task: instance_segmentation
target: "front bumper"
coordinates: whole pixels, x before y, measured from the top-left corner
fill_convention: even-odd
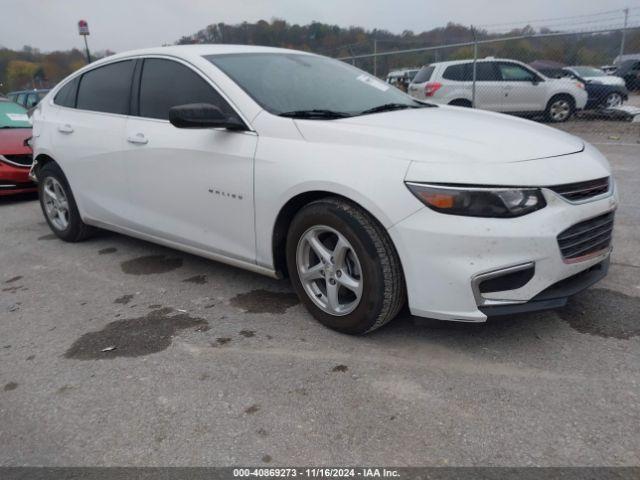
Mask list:
[[[37,191],[37,185],[29,178],[29,166],[16,166],[0,161],[0,196],[5,196],[23,193],[28,193]]]
[[[618,204],[614,186],[609,194],[596,200],[579,204],[571,203],[547,188],[542,190],[548,205],[544,208],[526,216],[509,219],[463,217],[437,213],[425,207],[388,230],[399,253],[406,278],[409,306],[412,314],[436,319],[481,322],[491,315],[507,314],[561,306],[568,296],[605,276],[610,247],[574,262],[567,262],[563,257],[556,237],[571,226],[614,210]],[[512,267],[531,266],[535,267],[533,274],[516,288],[484,293],[477,291],[478,279],[497,271],[509,271]],[[560,282],[581,273],[600,264],[589,277],[589,281],[572,282],[572,289],[559,290],[552,288]]]

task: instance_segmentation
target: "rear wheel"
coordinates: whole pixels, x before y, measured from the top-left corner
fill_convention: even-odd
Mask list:
[[[288,271],[294,288],[302,302],[316,319],[329,328],[348,334],[363,334],[380,327],[395,317],[405,301],[405,286],[399,259],[392,243],[384,229],[366,212],[352,203],[338,199],[328,198],[311,203],[298,212],[293,220],[288,233],[286,250]]]
[[[471,108],[473,103],[468,100],[464,99],[457,99],[450,102],[449,101],[449,105],[456,106]]]
[[[545,110],[545,115],[548,121],[555,123],[560,123],[569,120],[575,111],[575,102],[570,96],[564,95],[559,95],[550,99]]]
[[[87,225],[83,222],[78,211],[76,203],[66,178],[59,166],[53,162],[49,162],[40,168],[37,174],[39,198],[43,213],[48,224],[54,234],[63,240],[71,242],[81,241],[88,237],[94,232],[94,228]]]

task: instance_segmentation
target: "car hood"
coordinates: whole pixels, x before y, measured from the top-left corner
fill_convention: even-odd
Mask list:
[[[583,140],[553,128],[515,117],[465,108],[441,106],[436,108],[425,108],[395,111],[328,121],[294,120],[305,140],[312,142],[346,145],[366,149],[373,149],[377,153],[386,152],[389,156],[421,162],[481,163],[511,163],[565,155],[584,150]]]
[[[24,145],[24,141],[28,138],[32,136],[32,128],[2,128],[0,131],[0,154],[6,154],[10,155],[19,154],[31,154],[31,149]]]
[[[585,77],[585,79],[589,81],[593,84],[610,85],[622,86],[625,85],[624,79],[620,77],[614,76],[600,76],[598,77]]]

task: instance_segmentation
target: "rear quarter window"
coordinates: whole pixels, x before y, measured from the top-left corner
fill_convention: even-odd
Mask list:
[[[425,66],[416,74],[412,81],[412,83],[422,83],[426,82],[430,80],[435,68],[434,66]]]
[[[70,108],[74,108],[76,101],[77,88],[79,81],[79,77],[77,77],[70,81],[61,88],[57,93],[54,98],[54,104]]]

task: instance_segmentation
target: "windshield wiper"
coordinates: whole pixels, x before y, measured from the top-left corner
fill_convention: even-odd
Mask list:
[[[388,103],[382,105],[365,110],[359,113],[362,115],[390,111],[406,109],[423,108],[419,105],[412,105],[401,103]]]
[[[307,119],[336,119],[350,117],[351,115],[347,113],[330,110],[322,109],[312,109],[310,110],[301,110],[285,112],[278,114],[280,116],[285,117]]]

